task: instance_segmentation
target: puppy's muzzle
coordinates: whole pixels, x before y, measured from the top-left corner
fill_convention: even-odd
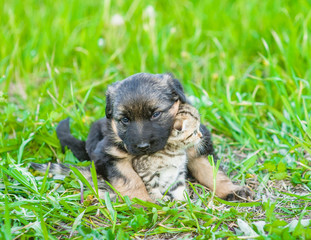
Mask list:
[[[148,151],[150,148],[150,144],[146,142],[144,142],[137,144],[137,146],[136,147],[139,151],[144,152]]]

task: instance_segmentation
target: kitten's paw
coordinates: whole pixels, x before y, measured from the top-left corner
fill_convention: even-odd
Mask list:
[[[170,197],[167,195],[166,195],[162,197],[162,201],[166,201],[165,202],[173,200],[170,198],[172,197]]]
[[[226,200],[228,201],[241,200],[248,201],[253,199],[254,197],[254,192],[249,188],[251,187],[245,186],[236,186],[236,189],[231,193],[227,195]]]
[[[160,200],[165,201],[165,199],[164,199],[162,194],[156,192],[155,194],[155,192],[151,192],[150,194],[151,200],[152,198],[155,202],[159,202],[157,201]]]

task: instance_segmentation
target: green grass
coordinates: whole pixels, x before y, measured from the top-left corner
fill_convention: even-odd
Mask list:
[[[60,238],[85,239],[140,239],[191,238],[202,239],[213,238],[246,239],[251,237],[261,239],[310,239],[311,199],[311,22],[310,1],[227,1],[118,1],[72,1],[0,0],[0,144],[0,239],[56,239]],[[137,200],[113,203],[108,198],[98,201],[93,198],[96,190],[85,190],[83,204],[80,203],[80,183],[73,175],[62,180],[38,176],[28,169],[30,162],[46,162],[58,160],[69,163],[77,163],[70,152],[62,153],[54,129],[60,120],[71,116],[74,136],[85,140],[91,123],[104,115],[105,99],[104,95],[107,85],[137,72],[161,73],[171,72],[182,81],[186,92],[200,111],[203,122],[211,129],[216,149],[227,172],[235,181],[250,185],[256,192],[256,201],[249,203],[230,203],[215,198],[204,188],[196,184],[191,187],[193,192],[186,203],[165,203],[158,205],[142,202]],[[117,26],[111,23],[111,19],[116,14],[123,16],[124,24]],[[146,208],[137,208],[135,203],[143,204]]]

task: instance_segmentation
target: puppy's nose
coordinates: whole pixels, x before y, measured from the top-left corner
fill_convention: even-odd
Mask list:
[[[150,148],[150,144],[148,143],[143,142],[143,143],[138,144],[137,147],[139,150],[144,151],[148,150]]]

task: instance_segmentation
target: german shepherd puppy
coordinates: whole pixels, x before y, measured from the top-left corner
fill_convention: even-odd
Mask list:
[[[71,135],[69,125],[69,119],[60,122],[56,130],[62,147],[68,147],[79,160],[93,160],[98,173],[123,195],[127,195],[131,198],[137,197],[143,200],[152,201],[142,180],[133,169],[131,161],[132,157],[152,154],[164,148],[173,126],[175,116],[181,103],[187,102],[181,83],[170,74],[156,74],[138,73],[109,86],[106,95],[106,117],[95,122],[92,126],[86,142],[78,140]],[[215,155],[210,133],[205,126],[201,124],[200,130],[203,135],[203,147],[199,151],[192,148],[187,151],[189,172],[197,181],[213,190],[214,186],[213,169],[207,158],[211,154],[217,162],[217,156]],[[222,171],[218,171],[216,178],[216,196],[226,199],[244,198],[252,195],[251,191],[246,187],[235,185],[230,180]]]

